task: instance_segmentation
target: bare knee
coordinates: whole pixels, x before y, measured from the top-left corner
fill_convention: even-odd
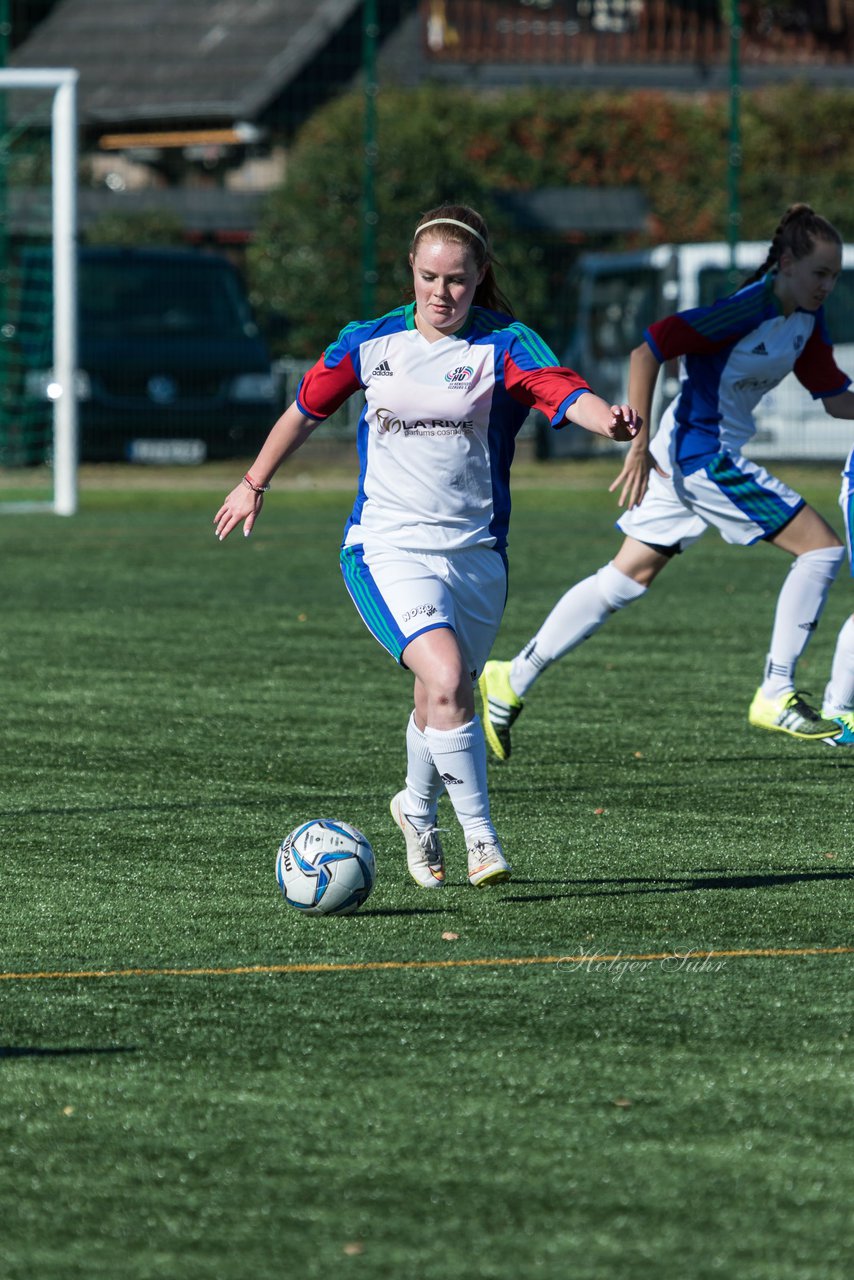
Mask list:
[[[456,727],[471,720],[474,715],[474,692],[472,680],[464,662],[455,637],[449,630],[437,629],[416,638],[404,653],[404,659],[416,677],[416,716],[436,728]]]
[[[473,685],[470,676],[461,667],[450,664],[436,664],[427,683],[427,703],[434,715],[441,719],[466,713],[466,718],[470,719],[474,709]]]
[[[656,549],[631,537],[627,537],[613,561],[614,566],[625,575],[644,587],[648,587],[669,561],[669,557]]]

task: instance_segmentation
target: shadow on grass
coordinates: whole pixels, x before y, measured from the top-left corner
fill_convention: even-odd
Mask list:
[[[568,897],[587,897],[685,893],[709,890],[737,891],[751,889],[771,889],[798,883],[811,882],[846,881],[854,879],[854,872],[829,870],[825,871],[738,875],[697,875],[683,879],[672,877],[659,878],[641,877],[552,881],[532,880],[514,880],[514,887],[530,886],[536,889],[549,885],[560,886],[566,891],[525,895],[505,895],[504,901],[521,903],[550,901]]]
[[[362,909],[349,918],[359,918],[374,917],[378,918],[393,917],[404,917],[455,914],[453,910],[446,907],[414,907],[410,908],[390,908]]]
[[[143,801],[82,806],[78,805],[10,808],[0,809],[0,818],[89,816],[116,813],[138,813],[142,814],[250,809],[256,812],[260,805],[255,801],[249,802],[244,799],[231,800],[171,802],[153,803]]]
[[[11,1058],[45,1058],[130,1053],[137,1052],[136,1046],[94,1047],[72,1047],[46,1048],[31,1046],[10,1046],[0,1045],[0,1059]]]

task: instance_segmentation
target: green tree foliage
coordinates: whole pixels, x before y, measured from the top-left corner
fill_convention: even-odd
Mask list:
[[[579,247],[596,248],[726,238],[729,105],[727,94],[675,95],[652,91],[590,93],[532,89],[491,96],[428,85],[416,91],[390,90],[381,92],[377,106],[378,159],[375,178],[378,272],[376,313],[399,304],[408,289],[407,249],[419,213],[449,198],[472,203],[488,218],[499,260],[499,277],[521,317],[556,344],[561,328],[558,318],[568,265],[579,245],[539,236],[515,226],[501,208],[500,193],[559,186],[637,186],[645,193],[652,213],[643,234],[632,239],[590,237]],[[320,110],[305,127],[292,151],[286,184],[270,196],[249,261],[254,300],[261,311],[285,313],[290,319],[289,346],[294,355],[314,356],[348,320],[361,315],[363,118],[361,97],[353,93]],[[743,166],[740,187],[743,238],[769,239],[784,207],[805,198],[854,239],[842,175],[851,172],[854,148],[854,95],[843,90],[819,91],[797,83],[742,95]]]
[[[296,355],[313,355],[333,338],[342,324],[360,315],[362,295],[362,172],[364,149],[361,101],[356,95],[340,99],[308,122],[293,151],[285,185],[268,200],[249,258],[253,300],[260,313],[278,311],[290,316],[289,348]],[[542,244],[516,234],[511,222],[494,198],[495,183],[476,155],[475,142],[495,129],[494,106],[477,98],[425,89],[412,93],[390,93],[379,98],[377,114],[379,153],[375,184],[377,211],[377,255],[376,314],[381,314],[408,298],[411,285],[407,251],[420,213],[448,199],[473,204],[487,218],[496,248],[498,277],[521,319],[531,323],[546,310],[548,291]]]

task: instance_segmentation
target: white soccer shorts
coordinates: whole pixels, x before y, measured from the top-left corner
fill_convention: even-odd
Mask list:
[[[625,534],[644,543],[662,547],[677,547],[681,550],[695,542],[710,526],[715,527],[727,543],[746,546],[778,533],[806,503],[800,495],[757,464],[739,454],[718,453],[704,468],[686,475],[670,463],[671,475],[665,479],[653,470],[647,492],[639,505],[623,514],[616,525]]]
[[[402,550],[375,539],[366,539],[364,543],[342,547],[340,560],[345,583],[358,612],[375,638],[402,666],[402,651],[418,636],[432,629],[447,627],[455,633],[466,665],[476,679],[490,654],[501,620],[507,596],[507,570],[503,555],[489,547],[471,547],[445,554]]]

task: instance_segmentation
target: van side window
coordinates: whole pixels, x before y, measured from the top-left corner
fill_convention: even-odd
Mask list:
[[[597,358],[611,358],[627,356],[638,343],[647,327],[664,312],[659,273],[653,269],[643,267],[617,274],[601,274],[594,280],[590,309],[590,331],[593,354]]]
[[[702,267],[698,273],[698,306],[709,306],[719,299],[738,290],[751,272],[737,269],[733,271],[729,266],[715,266]]]
[[[854,269],[848,268],[842,270],[838,281],[824,308],[830,335],[834,345],[854,343]]]

